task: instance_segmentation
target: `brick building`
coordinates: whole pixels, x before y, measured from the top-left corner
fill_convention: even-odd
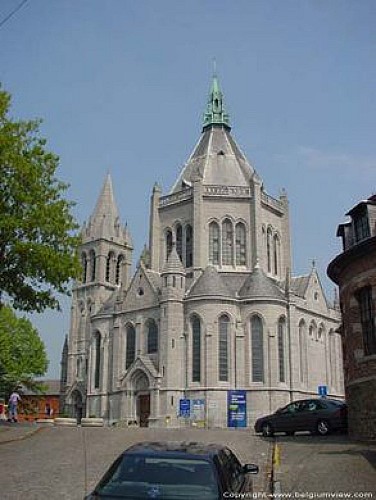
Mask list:
[[[354,437],[364,439],[376,439],[376,194],[368,199],[359,203],[347,213],[349,221],[338,226],[337,236],[342,237],[343,247],[343,253],[339,254],[328,266],[328,275],[339,286],[343,323],[342,329],[343,343],[346,399],[349,405],[349,432]]]

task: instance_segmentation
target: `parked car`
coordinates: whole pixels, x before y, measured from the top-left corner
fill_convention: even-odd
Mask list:
[[[222,445],[191,442],[144,442],[133,445],[122,453],[115,461],[99,482],[94,491],[87,496],[86,500],[117,498],[130,499],[160,499],[213,500],[222,499],[225,492],[240,493],[252,491],[252,482],[249,475],[258,473],[258,466],[253,464],[241,465],[238,459],[230,449]]]
[[[322,398],[320,399],[311,399],[295,401],[282,408],[277,410],[274,414],[268,415],[257,420],[254,427],[256,433],[261,433],[266,437],[270,437],[276,432],[283,432],[288,435],[292,435],[297,431],[309,431],[323,436],[328,434],[333,431],[340,430],[345,431],[347,428],[347,405],[342,401],[331,399]]]

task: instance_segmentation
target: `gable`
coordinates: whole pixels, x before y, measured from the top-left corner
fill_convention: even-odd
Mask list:
[[[130,285],[127,291],[123,302],[123,306],[127,311],[142,310],[146,308],[159,306],[159,300],[158,291],[149,278],[143,266],[140,266],[136,271],[133,277]]]
[[[317,272],[313,270],[309,277],[305,292],[304,297],[309,308],[315,311],[319,312],[328,313],[328,303],[324,292]]]

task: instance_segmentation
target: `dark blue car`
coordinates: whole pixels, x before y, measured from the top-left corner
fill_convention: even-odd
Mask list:
[[[226,498],[226,493],[239,493],[252,491],[252,482],[248,473],[254,474],[258,472],[258,467],[253,464],[241,465],[234,453],[228,448],[222,445],[191,442],[143,442],[132,446],[123,452],[115,461],[106,473],[92,493],[87,496],[85,500],[104,499],[155,499],[178,500],[183,499],[190,500],[214,500]]]

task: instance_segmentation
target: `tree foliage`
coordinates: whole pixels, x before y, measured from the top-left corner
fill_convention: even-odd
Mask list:
[[[40,120],[17,121],[9,117],[10,103],[10,95],[0,88],[0,305],[9,299],[15,308],[40,312],[47,308],[60,308],[56,293],[67,293],[70,279],[78,276],[80,268],[75,251],[79,242],[77,232],[78,226],[71,212],[73,203],[63,198],[68,185],[57,179],[55,175],[59,160],[56,155],[46,150],[46,142],[39,134]]]
[[[7,395],[19,385],[23,385],[27,387],[34,388],[39,385],[34,382],[34,377],[41,376],[45,374],[48,364],[44,343],[40,338],[37,331],[26,317],[18,318],[9,306],[5,306],[0,309],[0,392]]]

